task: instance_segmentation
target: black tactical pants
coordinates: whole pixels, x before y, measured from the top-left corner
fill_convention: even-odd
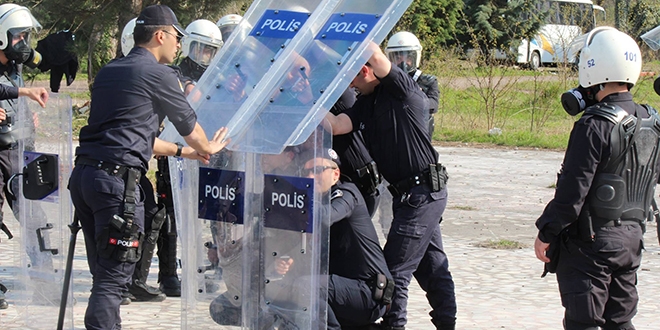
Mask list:
[[[637,311],[638,296],[636,288],[637,278],[636,272],[640,265],[643,246],[641,226],[637,224],[625,224],[618,226],[597,228],[595,242],[584,242],[577,238],[568,238],[562,245],[556,274],[561,296],[562,304],[565,308],[565,319],[566,329],[593,329],[599,326],[605,329],[635,329],[630,322]]]

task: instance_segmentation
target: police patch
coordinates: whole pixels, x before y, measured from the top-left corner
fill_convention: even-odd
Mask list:
[[[331,195],[331,200],[336,198],[343,197],[343,191],[341,189],[337,189],[333,191]]]

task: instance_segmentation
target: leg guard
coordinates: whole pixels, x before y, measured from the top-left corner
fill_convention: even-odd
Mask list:
[[[147,280],[156,245],[158,234],[165,220],[165,208],[161,208],[156,212],[151,220],[151,230],[145,235],[145,239],[142,248],[142,252],[140,260],[136,264],[135,271],[133,275],[133,280],[129,287],[129,291],[135,298],[134,300],[131,296],[131,300],[142,301],[161,301],[165,299],[165,295],[157,288],[147,285]]]

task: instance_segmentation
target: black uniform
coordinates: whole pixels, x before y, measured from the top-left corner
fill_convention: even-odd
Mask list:
[[[340,160],[339,168],[343,179],[354,183],[361,192],[365,200],[370,215],[373,215],[378,206],[378,186],[380,179],[376,165],[369,153],[365,145],[361,132],[358,131],[347,134],[334,136],[333,141],[333,149],[338,153]],[[349,87],[342,95],[329,112],[337,115],[352,107],[355,102],[356,98],[354,90]]]
[[[115,215],[129,218],[132,212],[137,231],[144,234],[144,199],[154,196],[141,196],[140,187],[133,182],[146,173],[161,119],[167,116],[182,136],[189,135],[195,127],[196,116],[183,95],[177,75],[172,68],[158,63],[152,54],[142,47],[136,47],[125,57],[112,61],[100,70],[95,79],[91,95],[92,101],[88,125],[82,128],[80,134],[80,145],[76,151],[76,165],[72,173],[69,185],[76,214],[80,220],[85,237],[88,261],[93,278],[93,285],[85,317],[85,326],[89,329],[106,329],[120,326],[119,306],[122,292],[130,281],[137,260],[133,240],[125,245],[111,239],[118,231],[111,221]],[[131,196],[135,199],[135,203],[130,203]],[[131,235],[142,236],[132,231]]]
[[[432,137],[434,129],[434,114],[438,111],[439,97],[439,91],[438,86],[437,77],[433,75],[424,73],[418,69],[410,73],[411,77],[416,81],[422,90],[428,97],[429,119],[428,127],[429,135]]]
[[[384,314],[386,304],[391,297],[391,293],[386,293],[387,283],[381,292],[375,292],[381,295],[379,300],[374,300],[374,291],[378,289],[375,285],[379,274],[387,281],[392,281],[375,229],[361,193],[354,184],[340,182],[332,187],[331,208],[330,247],[328,293],[328,329],[339,329],[354,326],[362,326],[373,323]]]
[[[551,250],[559,251],[558,256],[549,252],[550,261],[556,261],[557,279],[565,312],[566,329],[595,329],[600,326],[605,329],[634,329],[630,321],[635,314],[638,300],[636,288],[636,273],[641,261],[643,225],[657,179],[658,163],[658,129],[651,128],[649,132],[656,130],[655,134],[639,137],[639,143],[627,150],[615,141],[620,134],[612,131],[615,127],[628,127],[637,121],[635,117],[618,126],[613,118],[601,115],[595,111],[606,105],[616,105],[624,110],[623,115],[629,114],[641,118],[650,118],[650,113],[645,108],[634,103],[629,92],[608,95],[597,105],[587,109],[573,127],[561,171],[558,176],[555,196],[536,222],[541,242],[551,243]],[[628,189],[639,188],[638,196],[628,195],[623,208],[624,212],[616,214],[617,200],[625,190],[614,182],[626,182]],[[636,161],[649,159],[643,170],[646,176],[637,177]],[[615,192],[614,197],[602,204],[597,200],[606,192]],[[621,171],[634,174],[625,179],[610,181],[618,176],[617,171]],[[640,206],[635,210],[635,197],[641,197]],[[609,167],[619,163],[618,170],[613,171]],[[626,157],[618,158],[621,153],[626,153]],[[624,161],[617,163],[616,158]]]
[[[389,312],[383,317],[386,324],[401,328],[406,322],[407,289],[413,274],[427,293],[427,297],[433,310],[430,314],[436,327],[454,329],[456,308],[453,280],[448,269],[448,261],[443,249],[439,224],[446,205],[447,195],[446,184],[446,173],[441,165],[437,164],[438,155],[431,143],[427,129],[428,109],[427,98],[414,80],[397,66],[393,66],[388,75],[379,79],[380,83],[371,94],[359,96],[353,107],[346,112],[352,122],[353,128],[362,132],[367,147],[385,180],[391,183],[390,189],[393,193],[393,209],[394,217],[384,250],[387,263],[396,285],[393,301]]]

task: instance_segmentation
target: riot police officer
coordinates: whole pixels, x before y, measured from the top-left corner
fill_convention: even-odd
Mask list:
[[[240,22],[242,20],[242,16],[235,14],[229,14],[220,18],[216,23],[216,24],[220,30],[222,37],[222,41],[226,42],[235,28]]]
[[[331,221],[330,234],[328,294],[328,329],[348,329],[365,326],[372,324],[384,314],[387,306],[391,301],[394,288],[394,284],[390,273],[366,204],[356,184],[340,181],[340,159],[334,149],[329,149],[306,162],[303,168],[309,178],[314,178],[317,190],[324,194],[331,194],[330,215]]]
[[[407,73],[391,63],[374,42],[366,50],[374,53],[350,84],[361,93],[354,106],[346,112],[336,116],[329,113],[325,118],[331,123],[334,135],[343,134],[357,130],[361,131],[370,154],[379,166],[380,172],[387,181],[391,183],[388,187],[393,196],[394,217],[384,250],[385,256],[396,286],[390,310],[383,316],[382,329],[404,329],[406,322],[407,288],[414,274],[421,286],[427,293],[427,297],[432,308],[430,314],[437,329],[454,329],[456,309],[453,279],[448,269],[448,259],[443,249],[441,233],[439,224],[446,205],[447,195],[446,183],[447,175],[445,168],[438,161],[438,155],[431,143],[426,127],[428,115],[427,97]]]
[[[226,129],[218,130],[210,142],[199,124],[182,91],[175,71],[166,65],[174,60],[185,32],[179,25],[175,15],[168,6],[154,5],[145,8],[137,18],[134,33],[135,46],[127,56],[110,62],[97,73],[92,90],[92,100],[88,125],[81,129],[79,146],[76,151],[75,166],[69,182],[72,200],[84,233],[89,267],[93,277],[92,290],[85,315],[86,329],[112,329],[121,327],[119,308],[122,294],[131,280],[145,234],[143,194],[138,181],[146,172],[152,154],[180,156],[207,162],[210,154],[218,152],[227,144],[223,141]],[[190,147],[164,141],[156,138],[160,121],[167,116]]]
[[[412,77],[418,84],[428,98],[429,115],[428,126],[429,135],[432,137],[434,129],[434,115],[438,109],[439,94],[437,78],[436,76],[422,72],[419,68],[421,64],[422,47],[417,37],[409,32],[403,31],[392,35],[388,41],[385,52],[389,59]]]
[[[217,52],[223,44],[222,35],[219,28],[213,22],[203,19],[192,21],[186,28],[187,36],[182,39],[182,56],[185,56],[178,65],[184,77],[184,89],[187,95],[205,71]]]
[[[357,131],[352,133],[335,136],[333,140],[333,148],[338,154],[341,160],[340,165],[342,180],[354,183],[360,191],[365,201],[370,215],[373,215],[378,206],[379,196],[380,198],[378,187],[381,182],[381,178],[376,165],[369,153],[365,145],[361,132]],[[352,88],[348,88],[340,97],[338,101],[331,108],[330,112],[337,115],[352,107],[355,102],[356,97],[355,92]]]
[[[20,96],[26,96],[36,101],[43,107],[48,98],[48,94],[45,88],[24,88],[21,73],[23,63],[34,67],[40,55],[30,47],[31,34],[42,27],[26,7],[13,4],[1,4],[0,9],[0,72],[5,73],[0,76],[0,184],[0,209],[6,200],[17,218],[19,210],[14,198],[8,192],[8,181],[12,175],[19,172],[18,163],[19,158],[18,137],[15,130],[17,117],[18,103],[16,99]],[[8,307],[4,293],[4,286],[0,283],[0,310]],[[9,235],[9,231],[3,221],[2,211],[0,210],[0,227]],[[36,244],[36,235],[27,239],[35,241],[28,244]],[[30,251],[28,253],[32,259]]]
[[[635,329],[631,321],[636,312],[638,297],[636,289],[636,272],[640,266],[644,225],[658,178],[658,158],[660,150],[660,116],[652,107],[636,104],[630,91],[639,77],[642,65],[642,55],[636,42],[629,36],[611,27],[599,27],[590,32],[580,53],[579,82],[582,88],[590,91],[596,104],[587,107],[582,116],[573,126],[561,170],[558,176],[555,195],[536,222],[539,232],[535,242],[536,257],[546,263],[546,271],[555,272],[565,312],[564,329]]]

